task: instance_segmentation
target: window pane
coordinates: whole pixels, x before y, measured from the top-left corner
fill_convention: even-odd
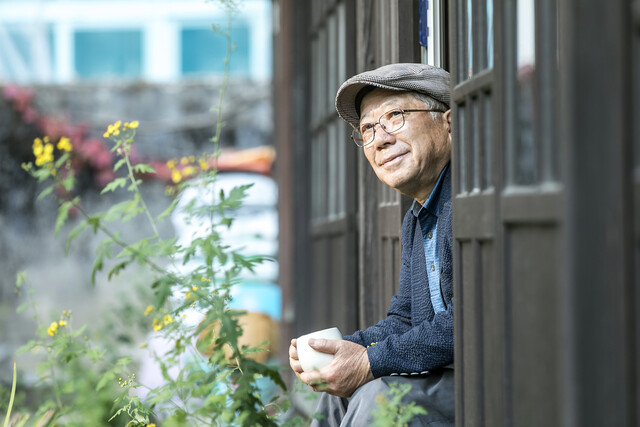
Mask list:
[[[55,57],[53,32],[51,26],[41,25],[29,27],[17,25],[1,25],[0,30],[0,80],[12,81],[21,83],[42,82],[48,82],[52,80],[54,67],[53,61]]]
[[[493,68],[494,54],[493,26],[493,0],[486,0],[487,26],[487,33],[486,38],[487,42],[486,49],[487,47],[487,52],[486,56],[487,60],[487,68]]]
[[[185,28],[181,31],[182,75],[206,74],[210,73],[219,74],[224,72],[224,59],[227,54],[227,38],[208,27],[206,28]],[[234,21],[231,31],[231,41],[234,47],[230,57],[229,69],[232,74],[248,75],[250,70],[249,51],[249,29],[246,23],[239,21]],[[226,28],[226,24],[219,24],[220,28]]]
[[[74,55],[75,71],[80,78],[90,79],[114,77],[135,78],[141,76],[142,62],[141,56],[142,34],[140,30],[114,30],[110,31],[77,31],[74,35]]]
[[[493,185],[493,166],[492,162],[493,146],[493,119],[492,110],[491,93],[485,93],[483,97],[484,127],[484,136],[483,134],[484,142],[484,179],[483,188],[491,188]]]
[[[471,99],[471,124],[473,128],[473,132],[471,136],[472,148],[469,153],[470,157],[469,163],[472,168],[472,177],[473,181],[471,190],[480,190],[482,185],[481,180],[481,172],[482,168],[481,161],[481,135],[479,99],[475,97]]]
[[[535,144],[534,99],[535,51],[535,9],[534,0],[517,0],[517,68],[516,72],[517,82],[517,139],[514,149],[514,164],[515,168],[512,182],[517,185],[530,185],[538,182],[537,165],[537,156]]]
[[[467,56],[467,78],[470,78],[473,74],[473,25],[472,27],[473,17],[472,0],[467,0]]]
[[[458,139],[455,152],[458,159],[458,173],[459,193],[463,193],[467,191],[467,172],[466,151],[467,147],[466,134],[466,110],[464,104],[459,104],[457,113]]]
[[[343,128],[344,130],[344,125],[338,122],[338,123],[335,127],[335,136],[337,141],[338,153],[338,195],[337,193],[338,201],[337,205],[338,207],[338,212],[341,217],[346,214],[346,149],[353,149],[343,137],[344,135]]]
[[[338,179],[337,170],[338,163],[337,160],[337,149],[335,135],[333,130],[334,130],[336,123],[334,123],[325,128],[328,141],[327,150],[324,154],[327,158],[327,167],[328,171],[327,182],[327,210],[329,219],[333,219],[337,213],[337,194],[338,186],[337,177]]]

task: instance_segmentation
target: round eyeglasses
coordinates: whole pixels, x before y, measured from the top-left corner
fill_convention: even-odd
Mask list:
[[[384,131],[389,134],[395,134],[405,125],[405,114],[413,112],[442,112],[441,110],[431,109],[409,109],[405,110],[401,109],[393,109],[381,115],[377,122],[373,123],[367,123],[361,124],[359,128],[354,128],[351,135],[351,139],[360,147],[366,147],[374,141],[375,137],[375,127],[377,123]]]

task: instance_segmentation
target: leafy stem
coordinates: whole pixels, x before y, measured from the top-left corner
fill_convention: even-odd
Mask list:
[[[147,206],[145,201],[141,194],[139,189],[138,182],[135,177],[133,173],[133,167],[130,160],[130,139],[123,150],[123,156],[126,162],[127,167],[128,171],[128,176],[131,183],[132,188],[134,192],[139,198],[140,202],[153,230],[154,234],[156,238],[160,239],[160,235],[157,228],[155,221],[151,215],[150,211]]]

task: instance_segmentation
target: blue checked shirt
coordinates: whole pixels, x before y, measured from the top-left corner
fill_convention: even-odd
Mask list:
[[[412,208],[413,215],[417,218],[420,224],[423,237],[424,252],[425,254],[430,295],[435,314],[444,311],[445,309],[440,288],[440,270],[437,243],[437,228],[438,214],[440,210],[440,196],[443,178],[449,166],[448,163],[442,170],[436,183],[426,202],[422,205],[414,201]]]

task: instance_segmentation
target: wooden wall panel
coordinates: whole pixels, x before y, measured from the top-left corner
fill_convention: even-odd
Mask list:
[[[507,228],[505,267],[508,273],[509,302],[509,319],[511,334],[508,338],[512,385],[511,402],[513,406],[513,416],[514,426],[560,425],[559,406],[559,376],[561,364],[559,347],[562,343],[558,302],[560,291],[558,284],[560,240],[557,226],[542,226],[520,225]]]
[[[483,386],[479,396],[483,404],[484,426],[497,426],[502,425],[504,418],[504,387],[503,382],[505,366],[505,347],[504,343],[505,331],[505,308],[503,292],[496,274],[496,260],[495,245],[492,240],[478,240],[479,255],[477,275],[481,282],[480,286],[482,297],[482,330],[481,334],[483,346],[482,366],[479,372]]]
[[[463,386],[461,397],[463,401],[465,425],[474,426],[482,425],[484,409],[482,399],[477,398],[483,394],[482,373],[483,363],[482,358],[483,354],[482,347],[482,311],[481,307],[482,299],[482,284],[478,277],[479,265],[479,249],[476,241],[460,241],[459,257],[461,273],[460,277],[463,303],[460,307],[456,307],[456,315],[461,317],[459,324],[462,331],[462,352],[458,353],[464,360],[464,374],[461,379]]]

